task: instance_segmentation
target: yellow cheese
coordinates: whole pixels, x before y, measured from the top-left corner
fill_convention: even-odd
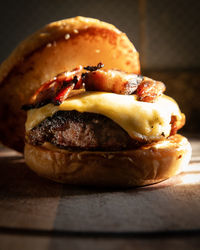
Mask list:
[[[28,131],[45,119],[46,117],[51,116],[56,112],[60,110],[75,110],[81,112],[89,112],[101,114],[110,118],[122,127],[133,138],[140,140],[157,140],[170,135],[171,125],[170,123],[172,114],[176,116],[178,120],[182,119],[179,107],[173,99],[165,95],[160,96],[155,103],[142,102],[136,100],[136,95],[121,95],[105,92],[85,92],[83,94],[69,98],[59,106],[55,106],[52,104],[48,104],[41,108],[29,110],[26,125],[26,131]]]

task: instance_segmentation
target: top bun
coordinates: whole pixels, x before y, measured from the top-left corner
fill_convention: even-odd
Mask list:
[[[34,92],[39,88],[41,84],[51,79],[61,72],[71,70],[79,65],[87,66],[88,65],[97,65],[100,61],[105,65],[105,69],[113,68],[132,73],[140,74],[140,70],[139,55],[135,48],[126,35],[112,25],[95,19],[82,17],[76,17],[51,23],[38,31],[19,44],[18,46],[5,61],[1,64],[0,69],[0,140],[6,145],[18,151],[23,152],[24,144],[24,126],[26,118],[25,112],[21,110],[21,106],[29,101]]]

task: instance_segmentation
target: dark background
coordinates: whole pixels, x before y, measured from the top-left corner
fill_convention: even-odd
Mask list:
[[[167,93],[175,98],[181,107],[182,111],[186,113],[188,122],[185,127],[185,131],[194,132],[198,132],[200,125],[200,103],[199,99],[200,89],[200,80],[199,82],[200,71],[200,2],[193,0],[161,0],[119,0],[111,1],[101,0],[97,1],[91,0],[84,1],[76,0],[35,0],[27,1],[23,0],[15,1],[7,0],[1,3],[0,12],[0,62],[2,62],[16,46],[24,38],[44,25],[50,22],[79,15],[96,18],[113,24],[126,33],[137,49],[139,51],[142,69],[142,73],[163,81],[167,86]]]
[[[0,249],[6,249],[87,249],[127,250],[134,249],[150,250],[157,249],[194,249],[199,249],[200,223],[199,215],[200,207],[199,161],[200,157],[199,151],[199,137],[195,134],[195,141],[190,137],[193,149],[193,156],[187,171],[162,183],[148,187],[133,189],[95,189],[71,187],[46,181],[29,171],[22,158],[19,154],[0,147]],[[140,53],[142,73],[160,80],[164,81],[167,87],[167,93],[176,99],[188,119],[182,133],[199,133],[200,123],[200,7],[200,1],[170,0],[106,0],[67,0],[0,0],[0,62],[4,60],[20,41],[33,32],[49,22],[79,15],[97,18],[112,23],[127,34]],[[184,184],[184,179],[191,181]],[[110,231],[115,233],[105,233]]]

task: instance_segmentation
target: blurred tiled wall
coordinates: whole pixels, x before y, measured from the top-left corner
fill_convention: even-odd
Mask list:
[[[0,63],[4,60],[20,41],[39,28],[49,22],[79,15],[97,18],[112,23],[127,34],[140,53],[141,64],[143,73],[157,77],[161,80],[165,81],[169,94],[178,99],[181,103],[183,111],[190,117],[189,122],[185,129],[189,131],[198,131],[200,127],[199,116],[200,118],[200,103],[198,97],[200,93],[199,73],[200,65],[200,1],[196,0],[97,0],[99,1],[91,0],[84,1],[78,0],[20,0],[16,1],[12,0],[7,0],[0,3]],[[188,77],[182,77],[183,72]],[[166,72],[159,74],[157,72]]]

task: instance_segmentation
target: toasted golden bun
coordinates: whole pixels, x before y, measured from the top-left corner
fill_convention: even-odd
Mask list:
[[[190,144],[186,138],[180,135],[174,135],[165,140],[150,144],[137,149],[124,151],[110,152],[96,152],[82,151],[82,152],[62,150],[52,147],[33,146],[29,144],[25,144],[25,159],[28,166],[39,175],[53,180],[58,182],[70,184],[85,185],[119,187],[126,187],[146,185],[156,183],[166,179],[181,172],[184,166],[188,165],[191,155],[191,148]]]
[[[88,65],[95,65],[102,61],[107,69],[114,68],[128,72],[140,73],[140,66],[138,53],[133,45],[124,33],[120,32],[117,28],[112,25],[92,18],[76,17],[51,23],[35,33],[22,42],[2,64],[0,67],[0,140],[6,145],[19,151],[23,152],[24,142],[24,124],[26,119],[25,112],[20,109],[23,104],[27,103],[30,97],[42,83],[51,79],[60,72],[71,70],[79,65],[87,66]]]

